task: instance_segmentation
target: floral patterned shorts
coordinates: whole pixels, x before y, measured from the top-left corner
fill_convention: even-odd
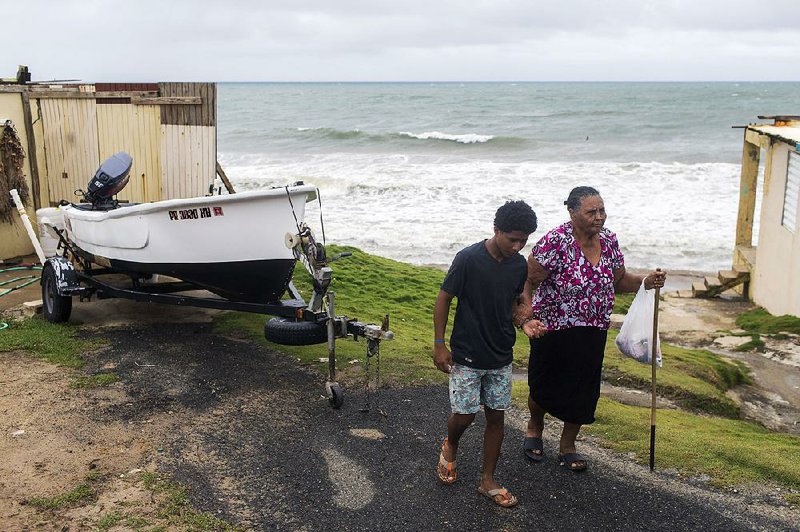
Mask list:
[[[478,413],[481,403],[492,410],[506,410],[510,407],[512,384],[512,364],[496,369],[478,369],[458,364],[454,364],[451,369],[449,385],[451,409],[453,413],[464,414]]]

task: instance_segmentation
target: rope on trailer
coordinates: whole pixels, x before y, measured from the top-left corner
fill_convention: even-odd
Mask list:
[[[289,191],[289,187],[288,185],[284,187],[286,191],[288,200],[289,201],[292,212],[294,218],[298,233],[299,234],[301,233],[301,229],[295,211],[291,197]]]

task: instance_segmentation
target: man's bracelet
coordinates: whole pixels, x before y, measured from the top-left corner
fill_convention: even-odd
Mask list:
[[[434,339],[434,343],[445,343],[445,340],[443,339]]]

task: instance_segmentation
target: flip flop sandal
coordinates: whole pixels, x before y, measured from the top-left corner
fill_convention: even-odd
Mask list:
[[[457,480],[458,474],[456,467],[456,461],[447,461],[443,453],[445,445],[447,444],[447,439],[446,437],[442,445],[442,451],[440,452],[439,461],[437,465],[437,474],[441,482],[447,485],[451,485]]]
[[[504,488],[498,488],[489,490],[485,490],[478,486],[478,492],[483,495],[491,499],[496,505],[506,508],[510,508],[518,504],[518,499]],[[498,497],[502,497],[499,500]]]
[[[543,441],[541,437],[524,437],[523,447],[524,455],[530,460],[534,462],[540,462],[544,459],[543,446]],[[539,451],[538,453],[534,451]]]
[[[588,459],[577,453],[569,453],[562,455],[563,454],[558,454],[559,466],[567,466],[572,471],[578,472],[586,470],[588,467]]]

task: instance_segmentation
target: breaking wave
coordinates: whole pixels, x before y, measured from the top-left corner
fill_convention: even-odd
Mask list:
[[[499,137],[494,135],[474,133],[452,133],[437,131],[427,131],[420,133],[405,131],[385,133],[375,133],[359,130],[361,129],[344,130],[326,127],[297,127],[296,132],[318,139],[333,141],[348,141],[382,143],[402,141],[420,141],[449,142],[468,145],[473,144],[484,144],[494,141],[499,141],[507,144],[522,143],[525,139],[510,137]]]
[[[425,132],[418,134],[407,132],[399,132],[400,136],[408,137],[420,140],[437,140],[452,141],[465,144],[484,143],[488,142],[495,138],[493,135],[484,135],[471,133],[465,134],[453,134],[433,131],[431,132]]]

